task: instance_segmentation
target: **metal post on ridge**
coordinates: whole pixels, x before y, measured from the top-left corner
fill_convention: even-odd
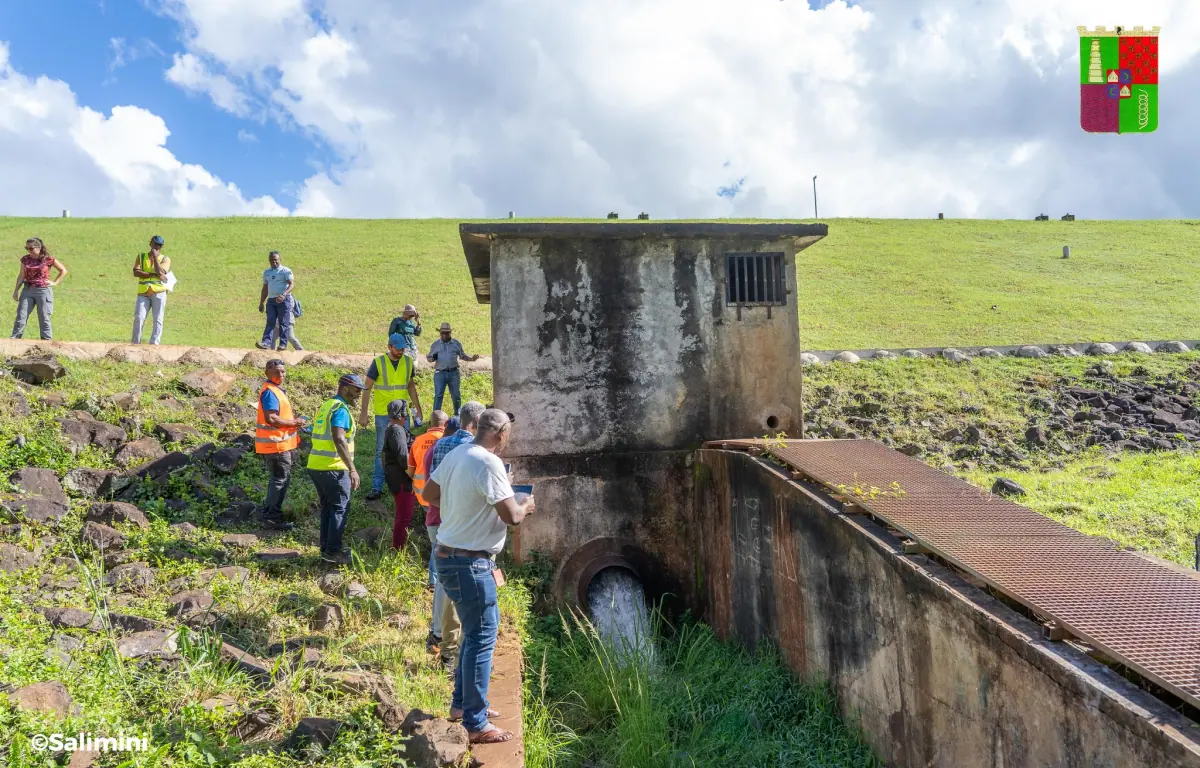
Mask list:
[[[816,182],[817,178],[817,174],[812,177],[813,181],[814,212],[814,219],[819,218],[817,202],[817,186]]]

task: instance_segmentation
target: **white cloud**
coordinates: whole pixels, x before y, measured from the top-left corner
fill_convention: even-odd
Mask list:
[[[161,118],[138,106],[119,106],[106,115],[80,105],[67,83],[44,77],[34,80],[14,70],[9,64],[7,44],[0,42],[0,165],[8,176],[21,182],[0,186],[0,211],[7,215],[54,215],[65,207],[78,216],[142,215],[157,216],[282,215],[288,212],[270,197],[247,199],[235,185],[220,180],[199,165],[183,163],[165,146],[170,132]]]
[[[121,37],[110,38],[111,57],[109,63],[109,71],[114,71],[142,59],[152,57],[161,57],[165,55],[161,49],[153,41],[143,38],[132,43]]]
[[[258,143],[259,139],[255,134],[244,129],[238,129],[237,137],[240,142],[247,143]]]
[[[202,60],[192,53],[175,54],[173,66],[165,72],[167,80],[191,92],[207,94],[217,107],[239,116],[246,116],[250,114],[250,103],[247,97],[228,76],[211,73]]]
[[[1186,128],[1200,117],[1200,109],[1182,96],[1199,88],[1200,6],[1183,0],[1143,0],[1133,18],[1124,0],[1007,0],[985,4],[940,0],[836,2],[816,12],[797,0],[745,0],[734,8],[725,0],[522,0],[506,3],[398,4],[380,0],[171,0],[172,13],[185,25],[188,50],[216,70],[231,73],[335,150],[339,161],[302,182],[297,213],[350,216],[500,216],[510,209],[531,216],[650,212],[652,216],[810,216],[812,174],[819,174],[821,210],[826,215],[1029,217],[1043,209],[1096,217],[1175,216],[1200,210],[1200,192],[1189,181],[1200,168]],[[1154,136],[1088,136],[1078,126],[1077,31],[1076,25],[1162,25],[1163,40],[1164,100],[1161,128]]]

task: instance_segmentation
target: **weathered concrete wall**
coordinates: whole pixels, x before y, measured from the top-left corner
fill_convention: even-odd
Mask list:
[[[634,566],[652,594],[670,593],[692,604],[696,601],[691,575],[696,560],[687,522],[693,514],[692,477],[692,451],[675,451],[516,458],[508,459],[519,482],[534,484],[538,511],[512,531],[512,550],[519,563],[536,550],[550,556],[557,566],[555,590],[558,597],[570,603],[587,567],[605,556],[618,556]]]
[[[758,435],[792,428],[798,413],[798,322],[795,301],[795,247],[791,240],[530,238],[497,239],[491,243],[491,286],[494,389],[497,406],[516,414],[523,427],[515,432],[509,453],[522,456],[697,447],[702,440],[732,435]],[[743,308],[740,321],[736,308],[725,306],[725,253],[732,251],[781,251],[786,254],[788,295],[787,306]]]
[[[699,566],[698,589],[702,614],[722,636],[735,638],[751,649],[764,641],[778,645],[789,666],[803,677],[830,680],[846,715],[859,718],[872,745],[888,765],[900,768],[1043,768],[1049,766],[1088,768],[1200,766],[1200,732],[1195,725],[1068,644],[1041,640],[1039,627],[927,558],[901,555],[898,541],[863,518],[843,516],[824,496],[793,483],[771,466],[742,453],[703,450],[696,453],[695,484]]]

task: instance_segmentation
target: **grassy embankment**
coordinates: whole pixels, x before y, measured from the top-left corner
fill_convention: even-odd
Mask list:
[[[798,256],[800,337],[805,348],[826,349],[1189,338],[1200,323],[1200,275],[1191,265],[1200,244],[1200,226],[1188,221],[1118,222],[949,221],[830,219],[830,236]],[[128,339],[133,295],[132,260],[154,233],[163,234],[180,283],[169,303],[165,343],[214,346],[249,346],[262,331],[256,304],[268,250],[279,249],[297,277],[297,293],[306,308],[297,333],[309,348],[341,352],[377,351],[389,321],[407,303],[416,303],[430,328],[449,320],[469,352],[489,353],[488,307],[476,303],[457,232],[458,220],[172,219],[0,219],[0,241],[10,250],[10,276],[26,236],[40,235],[73,271],[56,293],[55,329],[57,338],[88,341],[122,341]],[[1060,258],[1063,244],[1072,245],[1072,258]]]

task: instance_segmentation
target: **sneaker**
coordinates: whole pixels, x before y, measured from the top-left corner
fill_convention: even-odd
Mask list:
[[[272,348],[270,344],[260,341],[255,344],[257,348],[265,350]]]
[[[349,548],[344,548],[341,552],[332,554],[326,553],[321,553],[321,560],[328,563],[345,565],[351,563],[351,554]]]
[[[293,523],[280,519],[265,519],[260,522],[261,527],[268,530],[283,531],[288,531],[292,530],[297,526]]]
[[[370,501],[379,500],[382,496],[382,491],[378,489],[373,489],[367,493],[364,500]]]
[[[441,638],[436,635],[432,631],[427,635],[426,642],[426,648],[428,653],[432,655],[436,655],[440,654],[440,648]]]
[[[294,349],[297,351],[303,351],[304,347],[302,345],[298,344],[293,344]]]

